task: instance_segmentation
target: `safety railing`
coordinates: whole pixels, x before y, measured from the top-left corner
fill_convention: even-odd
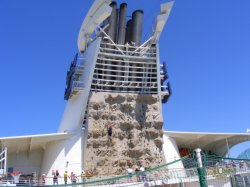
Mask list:
[[[76,176],[73,178],[68,177],[66,183],[64,177],[60,177],[55,181],[52,177],[42,178],[35,180],[22,178],[22,179],[17,181],[1,179],[0,181],[0,186],[16,186],[14,185],[23,186],[48,186],[52,185],[65,186],[78,186],[82,185],[86,186],[110,186],[114,187],[129,186],[133,187],[148,186],[168,186],[175,185],[195,187],[200,187],[200,175],[195,158],[191,155],[189,155],[160,166],[143,171],[134,172],[133,174],[129,174],[117,176],[92,176],[88,175],[84,176]],[[212,157],[203,155],[203,161],[205,170],[204,177],[207,181],[204,186],[218,186],[222,187],[229,186],[236,186],[247,187],[250,182],[250,160],[243,160],[226,158]],[[180,167],[184,163],[190,167],[188,168]]]

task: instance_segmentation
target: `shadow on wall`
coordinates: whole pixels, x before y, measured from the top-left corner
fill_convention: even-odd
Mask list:
[[[151,96],[153,95],[137,95],[135,109],[136,115],[137,113],[136,118],[137,122],[143,127],[143,125],[144,127],[147,120],[147,112],[149,111],[149,107],[147,106],[157,103],[157,98],[153,97]]]
[[[58,149],[58,147],[63,147],[64,143],[65,140],[59,140],[61,141],[51,142],[46,145],[46,151],[44,153],[42,169],[42,173],[45,173],[50,174],[48,173],[50,169],[55,170],[59,168],[49,168],[52,167],[56,159],[62,154],[64,154],[64,149]],[[57,147],[57,149],[52,148],[54,147]],[[63,172],[62,170],[61,172]],[[51,159],[52,158],[54,159]]]

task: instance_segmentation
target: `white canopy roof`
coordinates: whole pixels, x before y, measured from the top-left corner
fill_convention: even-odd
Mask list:
[[[192,149],[199,148],[209,151],[209,150],[213,152],[219,156],[224,156],[227,152],[229,149],[238,144],[243,142],[250,141],[250,133],[216,133],[196,132],[182,132],[168,131],[163,132],[168,136],[174,139],[179,149],[180,148],[188,148]]]
[[[46,134],[34,135],[22,136],[10,137],[6,137],[0,138],[0,145],[3,147],[7,147],[9,153],[10,152],[15,152],[17,153],[21,151],[30,151],[33,149],[41,148],[45,149],[46,148],[46,144],[50,142],[62,140],[68,138],[72,136],[72,134],[66,133],[54,133],[52,134]]]

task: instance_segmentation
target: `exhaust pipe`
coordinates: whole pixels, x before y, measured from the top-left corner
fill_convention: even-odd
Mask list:
[[[128,20],[126,28],[126,32],[125,43],[129,43],[130,44],[132,40],[132,19],[131,19],[129,20]]]
[[[135,10],[137,11],[133,12],[132,17],[132,42],[134,42],[136,46],[139,46],[141,43],[142,32],[143,16],[144,12],[141,10]]]
[[[127,5],[126,3],[122,3],[120,6],[119,21],[118,34],[118,38],[117,43],[119,44],[123,44],[121,45],[125,44],[126,27],[126,21],[127,9]]]
[[[116,38],[116,34],[117,26],[116,27],[117,20],[117,4],[116,2],[112,2],[110,5],[111,8],[112,6],[112,12],[108,20],[109,20],[109,25],[107,33],[114,42]]]

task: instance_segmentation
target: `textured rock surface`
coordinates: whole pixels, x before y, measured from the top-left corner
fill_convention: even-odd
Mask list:
[[[85,169],[88,171],[93,171],[94,175],[115,175],[124,174],[129,165],[133,167],[141,164],[146,168],[151,168],[164,163],[164,157],[162,147],[163,141],[162,134],[162,115],[159,109],[161,103],[157,96],[158,95],[147,95],[112,93],[99,92],[91,94],[88,111],[88,134],[87,149],[85,163]],[[112,143],[109,143],[106,125],[111,122],[113,127]]]

